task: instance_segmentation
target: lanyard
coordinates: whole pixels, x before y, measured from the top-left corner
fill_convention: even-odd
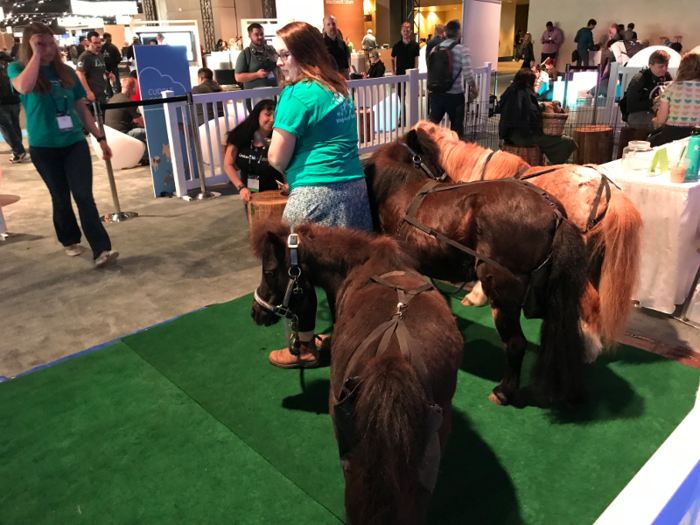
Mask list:
[[[56,90],[57,86],[52,82],[52,86],[53,88],[51,98],[55,105],[57,114],[62,115],[69,115],[68,98],[63,92],[64,88],[59,84],[58,87],[60,88],[64,103],[64,110],[60,111],[58,102],[55,95]]]

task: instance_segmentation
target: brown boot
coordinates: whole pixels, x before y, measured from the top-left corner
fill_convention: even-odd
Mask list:
[[[307,342],[299,342],[299,356],[295,356],[290,352],[289,348],[285,348],[271,352],[269,356],[269,362],[274,366],[285,369],[302,368],[315,368],[319,366],[318,357],[318,349],[314,340]]]

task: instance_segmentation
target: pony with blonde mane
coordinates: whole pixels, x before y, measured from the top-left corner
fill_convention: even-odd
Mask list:
[[[573,165],[563,165],[556,169],[527,180],[551,194],[561,202],[569,218],[584,234],[591,260],[589,271],[589,282],[582,304],[585,322],[582,327],[594,348],[589,348],[589,356],[599,354],[603,346],[612,349],[625,325],[632,306],[631,298],[639,278],[642,219],[639,211],[629,198],[614,184],[610,184],[610,200],[603,191],[597,214],[604,213],[603,217],[593,228],[589,228],[588,220],[601,183],[601,175],[595,168]],[[515,155],[501,151],[494,152],[474,144],[460,141],[455,133],[427,121],[420,121],[413,129],[425,131],[439,147],[438,162],[453,182],[465,182],[513,177],[520,173],[523,177],[546,170],[541,167],[532,167]],[[487,301],[479,283],[462,303],[469,305],[483,305]]]

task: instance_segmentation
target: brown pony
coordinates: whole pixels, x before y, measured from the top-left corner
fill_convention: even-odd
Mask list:
[[[601,182],[601,174],[589,167],[561,165],[558,169],[528,180],[554,196],[562,203],[570,220],[580,228],[587,243],[591,259],[588,285],[583,306],[587,332],[596,348],[591,348],[590,356],[593,360],[602,348],[601,340],[606,347],[613,347],[625,325],[632,305],[631,299],[639,278],[639,272],[642,220],[639,211],[629,198],[614,184],[610,184],[610,202],[604,191],[597,212],[602,218],[592,229],[587,222]],[[520,157],[500,151],[494,153],[475,144],[460,141],[454,132],[423,120],[413,128],[428,133],[439,147],[438,162],[454,182],[466,182],[484,179],[489,180],[510,177],[525,169],[523,176],[547,170],[541,167],[530,167]],[[466,299],[465,304],[486,304],[478,286]]]
[[[536,362],[531,386],[539,403],[569,406],[580,404],[585,398],[584,364],[585,347],[580,325],[580,305],[586,282],[588,259],[581,233],[575,225],[555,213],[557,202],[541,195],[541,190],[522,182],[511,180],[460,185],[455,189],[426,194],[414,216],[431,234],[412,226],[403,231],[409,252],[419,261],[419,270],[427,276],[452,282],[480,279],[491,304],[494,321],[506,353],[506,365],[503,378],[489,398],[496,404],[522,404],[519,394],[521,366],[527,344],[520,325],[520,315],[524,305],[535,305],[536,315],[543,318],[539,356]],[[440,174],[437,145],[426,132],[412,130],[397,142],[386,145],[376,151],[365,165],[365,173],[375,227],[386,233],[396,235],[404,226],[404,218],[410,205],[428,181],[426,173]],[[437,238],[435,231],[477,253],[478,259]],[[425,165],[420,168],[414,166],[413,153],[419,153]],[[449,185],[437,184],[436,189],[441,191]]]
[[[408,275],[384,276],[392,285],[410,291],[426,285],[426,280],[416,273],[416,262],[403,251],[396,240],[364,232],[305,225],[294,228],[299,238],[298,263],[301,273],[297,282],[302,291],[321,286],[330,297],[336,297],[332,352],[330,396],[329,403],[345,477],[345,505],[349,523],[355,525],[418,525],[424,523],[430,497],[451,426],[451,408],[464,342],[447,304],[433,288],[413,296],[403,309],[397,307],[397,290],[373,281],[373,277],[400,270]],[[286,292],[291,274],[296,276],[287,242],[290,231],[287,225],[270,223],[257,229],[252,236],[253,253],[262,259],[263,277],[257,293],[261,300],[271,304],[279,304]],[[396,335],[392,336],[387,347],[380,345],[381,335],[374,340],[370,336],[378,327],[398,315],[410,335],[410,358],[404,357]],[[256,301],[251,314],[257,325],[271,325],[280,318]]]

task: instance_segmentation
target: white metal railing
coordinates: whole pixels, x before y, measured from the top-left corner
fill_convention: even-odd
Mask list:
[[[229,181],[224,170],[225,141],[227,133],[248,116],[251,108],[261,100],[278,96],[282,88],[258,88],[251,90],[192,95],[199,121],[193,127],[185,102],[165,104],[165,113],[170,153],[177,196],[183,197],[191,189],[200,187],[198,177],[194,176],[196,163],[192,145],[193,129],[198,129],[207,186]],[[394,141],[419,121],[428,117],[427,74],[414,69],[408,71],[406,75],[348,81],[348,87],[356,108],[357,118],[358,147],[360,154],[372,152],[384,144]],[[465,119],[465,126],[485,130],[487,125],[491,75],[491,63],[473,70],[480,96],[468,104]],[[174,97],[174,92],[165,91],[162,98]],[[449,127],[449,121],[446,116],[440,125]]]

